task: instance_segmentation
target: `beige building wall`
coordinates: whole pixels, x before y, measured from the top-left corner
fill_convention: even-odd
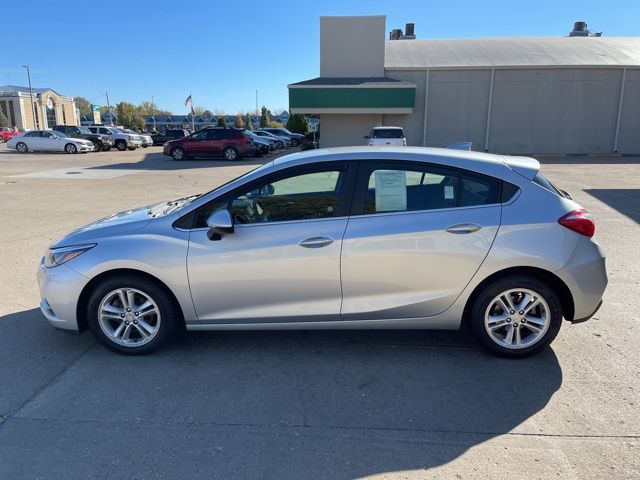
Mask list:
[[[385,21],[385,16],[367,16],[365,17],[320,17],[320,77],[384,77]]]
[[[363,137],[369,134],[371,129],[377,125],[381,125],[383,120],[383,115],[379,114],[323,114],[321,117],[321,130],[320,145],[322,148],[339,146],[357,146],[366,145],[367,141]]]
[[[78,119],[75,113],[75,102],[67,98],[58,96],[52,93],[46,93],[38,97],[34,96],[34,102],[36,110],[36,115],[38,122],[34,122],[33,110],[30,97],[23,97],[25,96],[4,98],[4,100],[14,100],[16,119],[16,126],[21,130],[44,129],[50,129],[55,125],[49,125],[47,119],[47,101],[50,97],[55,106],[56,118],[56,124],[61,125],[78,125]]]

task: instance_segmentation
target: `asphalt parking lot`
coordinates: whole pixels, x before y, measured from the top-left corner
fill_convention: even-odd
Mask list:
[[[266,160],[176,162],[162,156],[160,147],[124,152],[104,152],[84,155],[16,154],[0,147],[0,478],[247,478],[278,479],[374,477],[378,478],[617,479],[640,478],[640,157],[542,157],[543,172],[594,214],[598,240],[606,250],[610,282],[602,309],[587,324],[564,325],[552,348],[528,360],[508,361],[486,355],[465,332],[222,332],[188,334],[170,348],[150,356],[135,358],[114,355],[96,343],[88,332],[78,337],[57,332],[47,324],[37,308],[39,299],[35,277],[37,262],[49,244],[69,230],[116,211],[208,190]]]

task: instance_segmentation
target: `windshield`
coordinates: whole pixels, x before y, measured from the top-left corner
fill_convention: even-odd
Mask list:
[[[90,128],[84,127],[78,127],[81,134],[92,134],[92,132],[88,129]]]

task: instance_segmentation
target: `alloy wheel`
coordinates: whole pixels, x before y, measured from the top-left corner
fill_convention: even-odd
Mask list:
[[[237,157],[237,153],[235,149],[231,148],[226,148],[224,154],[226,159],[229,160],[235,160]]]
[[[519,288],[505,291],[496,296],[489,304],[484,315],[484,325],[489,336],[494,342],[503,347],[514,350],[527,348],[536,343],[543,338],[550,325],[550,309],[544,298],[538,293],[529,289]]]
[[[126,347],[138,347],[148,343],[155,338],[160,329],[161,319],[160,311],[155,301],[146,293],[140,290],[131,288],[121,288],[109,292],[101,301],[98,310],[98,324],[101,330],[108,339],[117,344]]]

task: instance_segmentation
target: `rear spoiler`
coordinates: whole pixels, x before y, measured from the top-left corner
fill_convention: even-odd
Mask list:
[[[502,159],[509,168],[526,178],[533,180],[540,170],[540,165],[539,161],[531,157],[517,156],[502,156]]]

